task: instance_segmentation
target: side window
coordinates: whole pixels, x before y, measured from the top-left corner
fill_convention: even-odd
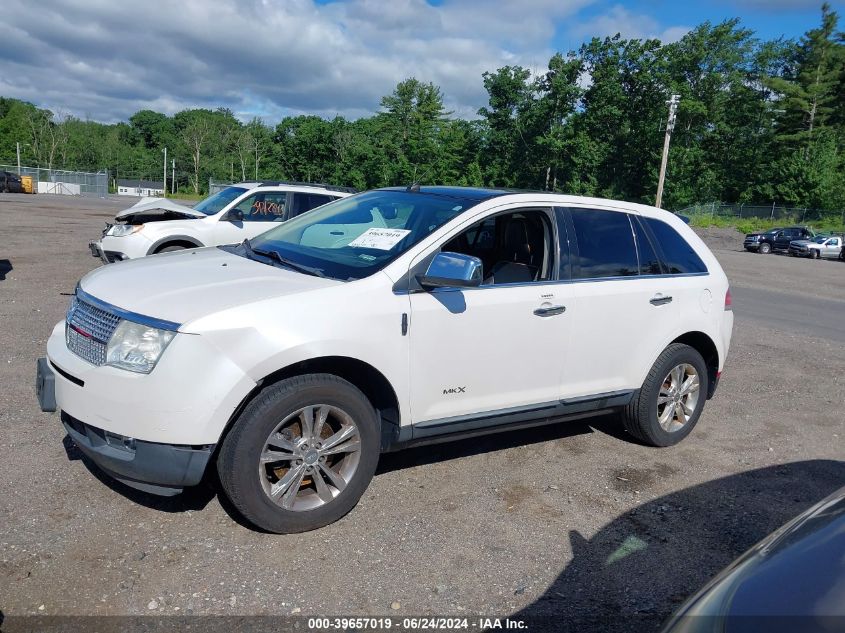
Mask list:
[[[293,196],[293,206],[289,218],[299,215],[336,199],[337,198],[327,195],[307,193],[295,193]]]
[[[638,218],[631,216],[631,222],[635,232],[639,265],[639,271],[641,275],[658,275],[663,273],[659,259],[650,240],[643,229]]]
[[[584,279],[633,276],[638,274],[639,266],[632,228],[627,214],[622,212],[572,208],[570,211],[578,249],[578,257],[573,259],[573,279]]]
[[[461,253],[478,257],[483,263],[484,285],[494,285],[548,280],[552,278],[553,253],[553,235],[549,215],[543,210],[519,210],[489,217],[473,225],[442,246],[441,251]]]
[[[663,221],[652,218],[643,218],[653,233],[663,253],[668,272],[672,274],[682,274],[707,272],[707,268],[696,252],[676,230]]]
[[[260,192],[248,197],[239,203],[235,207],[243,213],[245,222],[268,222],[281,221],[285,218],[286,192]]]

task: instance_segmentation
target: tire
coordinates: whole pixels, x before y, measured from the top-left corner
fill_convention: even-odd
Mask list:
[[[705,403],[709,385],[709,378],[706,365],[700,353],[688,345],[673,343],[663,351],[653,365],[640,390],[623,412],[623,420],[626,431],[639,440],[653,446],[664,447],[676,444],[685,438],[692,430],[697,423]],[[672,413],[665,427],[658,418],[661,405],[663,414],[673,401],[660,405],[657,397],[675,397],[673,396],[660,396],[662,389],[666,394],[672,390],[666,388],[666,380],[671,378],[670,372],[679,367],[693,368],[698,380],[697,396],[693,399],[680,396],[692,413]],[[684,374],[684,381],[692,375]],[[687,419],[681,424],[681,415]]]
[[[772,249],[771,245],[767,244],[768,243],[764,243],[760,245],[758,249],[758,253],[763,254],[767,254],[771,253]]]
[[[380,450],[380,424],[374,408],[362,392],[349,382],[330,374],[308,374],[283,380],[264,389],[243,411],[223,441],[217,460],[217,471],[226,496],[245,519],[260,529],[275,533],[296,533],[315,529],[337,521],[355,506],[371,481],[378,463]],[[308,426],[306,409],[311,409],[311,423],[315,429],[322,418],[320,435],[310,435],[304,430]],[[327,448],[329,440],[345,433],[344,439]],[[349,427],[356,428],[359,448],[354,449],[355,436]],[[335,451],[331,454],[322,455],[324,450]],[[272,459],[281,455],[291,458]]]
[[[816,249],[813,249],[811,257],[812,259],[816,259],[816,260],[820,259],[820,250]]]
[[[156,254],[161,253],[171,252],[183,250],[187,250],[187,247],[182,246],[178,245],[169,245],[171,246],[166,246],[156,251]]]

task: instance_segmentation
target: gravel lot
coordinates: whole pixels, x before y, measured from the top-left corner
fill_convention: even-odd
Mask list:
[[[35,358],[44,354],[46,337],[63,314],[78,277],[100,264],[86,250],[87,242],[126,201],[0,194],[0,533],[0,608],[6,617],[24,615],[255,614],[348,615],[541,615],[584,623],[578,630],[613,630],[621,621],[589,625],[596,613],[642,617],[641,630],[648,630],[709,577],[765,534],[845,483],[845,354],[845,264],[744,253],[739,233],[723,230],[702,232],[733,282],[736,320],[732,349],[722,383],[693,434],[678,447],[654,450],[626,440],[615,418],[602,418],[387,455],[359,506],[338,523],[307,535],[263,535],[236,522],[212,490],[197,490],[172,499],[155,498],[97,477],[66,442],[57,415],[40,413],[33,393]]]

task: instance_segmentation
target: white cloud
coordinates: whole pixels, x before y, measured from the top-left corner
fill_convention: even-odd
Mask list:
[[[101,120],[121,120],[144,107],[172,113],[187,107],[228,107],[245,119],[257,114],[275,120],[287,113],[362,116],[377,110],[380,98],[409,75],[441,86],[450,109],[460,116],[471,116],[486,100],[481,73],[511,63],[542,70],[554,51],[552,43],[560,25],[577,22],[578,11],[598,0],[446,0],[435,7],[424,0],[347,0],[318,5],[312,0],[148,0],[142,3],[107,0],[40,0],[37,12],[28,0],[4,0],[0,32],[0,95],[26,99],[43,106]],[[631,37],[651,35],[677,39],[683,27],[662,30],[652,17],[631,14],[619,6],[575,30],[582,36],[613,34],[618,30]]]
[[[610,9],[588,21],[573,28],[572,31],[575,36],[583,38],[614,36],[618,33],[624,38],[631,39],[642,39],[655,38],[665,43],[670,43],[681,39],[692,27],[678,25],[663,29],[655,18],[649,15],[631,12],[622,5],[614,5]]]

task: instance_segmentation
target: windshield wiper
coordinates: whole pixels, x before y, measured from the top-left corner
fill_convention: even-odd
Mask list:
[[[245,239],[243,244],[250,257],[254,259],[255,254],[275,261],[283,266],[302,273],[325,278],[326,276],[322,270],[300,264],[285,258],[276,251],[259,249],[254,249],[251,245],[248,239]]]

